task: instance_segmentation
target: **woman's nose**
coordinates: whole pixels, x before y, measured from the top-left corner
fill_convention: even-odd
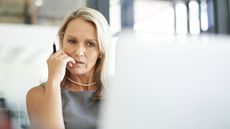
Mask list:
[[[74,50],[74,57],[80,57],[85,55],[85,50],[84,46],[80,45]]]

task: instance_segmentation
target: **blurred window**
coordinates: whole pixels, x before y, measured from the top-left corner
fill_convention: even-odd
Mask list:
[[[189,23],[190,33],[193,34],[200,34],[200,27],[199,12],[199,3],[195,0],[191,0],[189,3]]]
[[[134,3],[134,30],[136,31],[147,32],[151,32],[170,33],[174,33],[174,13],[172,3],[171,1],[164,1],[146,0],[135,0]]]
[[[175,4],[177,5],[175,7],[176,19],[176,33],[179,34],[187,34],[188,30],[187,17],[187,8],[184,2],[179,2]]]
[[[111,33],[114,34],[120,31],[121,31],[121,7],[120,0],[110,0],[110,21]]]
[[[208,24],[208,16],[207,1],[205,0],[201,0],[200,6],[201,10],[201,30],[203,31],[207,31],[209,27]]]

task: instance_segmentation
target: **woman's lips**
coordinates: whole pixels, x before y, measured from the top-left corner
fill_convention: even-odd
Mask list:
[[[75,60],[76,63],[84,64],[84,62],[83,61],[79,61]]]
[[[84,65],[86,63],[83,61],[79,60],[75,60],[76,64],[75,62],[75,65]]]

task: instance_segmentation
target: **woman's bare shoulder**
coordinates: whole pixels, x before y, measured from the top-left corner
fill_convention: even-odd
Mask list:
[[[30,89],[27,93],[26,98],[26,102],[27,110],[30,120],[32,120],[34,118],[40,113],[41,109],[41,104],[43,100],[44,96],[45,89],[44,87],[46,86],[38,85],[40,86],[36,86]]]
[[[32,87],[27,93],[26,97],[26,101],[27,111],[31,125],[31,126],[34,125],[32,126],[37,126],[37,121],[40,117],[39,116],[41,113],[42,102],[43,102],[45,90],[44,86],[40,85],[38,86]]]
[[[36,98],[43,95],[45,91],[45,86],[46,85],[42,84],[41,85],[33,87],[27,92],[27,98],[29,99],[30,98],[34,98],[35,97]]]
[[[27,92],[26,99],[27,107],[33,107],[40,102],[41,102],[42,99],[44,95],[45,89],[45,84],[40,84],[42,85],[36,86],[32,88]]]

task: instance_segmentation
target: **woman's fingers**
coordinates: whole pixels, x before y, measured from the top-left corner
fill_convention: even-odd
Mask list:
[[[47,61],[48,65],[48,69],[49,75],[48,73],[49,79],[54,80],[58,82],[60,82],[64,78],[67,65],[72,67],[74,63],[75,64],[76,63],[74,59],[66,54],[66,53],[63,52],[63,50],[59,50],[55,53],[50,55],[50,56]]]
[[[66,55],[62,49],[58,50],[55,54],[54,52],[54,57],[58,57],[64,55]]]
[[[63,56],[64,58],[63,59],[68,63],[69,62],[73,64],[75,64],[76,63],[74,59],[71,57],[65,54]]]
[[[66,64],[70,67],[73,67],[73,64],[70,62],[69,62]]]
[[[63,53],[64,53],[62,49],[60,49],[54,53],[50,54],[49,58],[55,58],[61,55],[63,55]]]
[[[49,58],[54,59],[55,59],[55,58],[59,60],[60,58],[60,60],[65,62],[68,63],[69,66],[72,67],[74,63],[75,64],[76,63],[74,59],[66,54],[62,49],[59,49],[56,53],[52,53]]]

